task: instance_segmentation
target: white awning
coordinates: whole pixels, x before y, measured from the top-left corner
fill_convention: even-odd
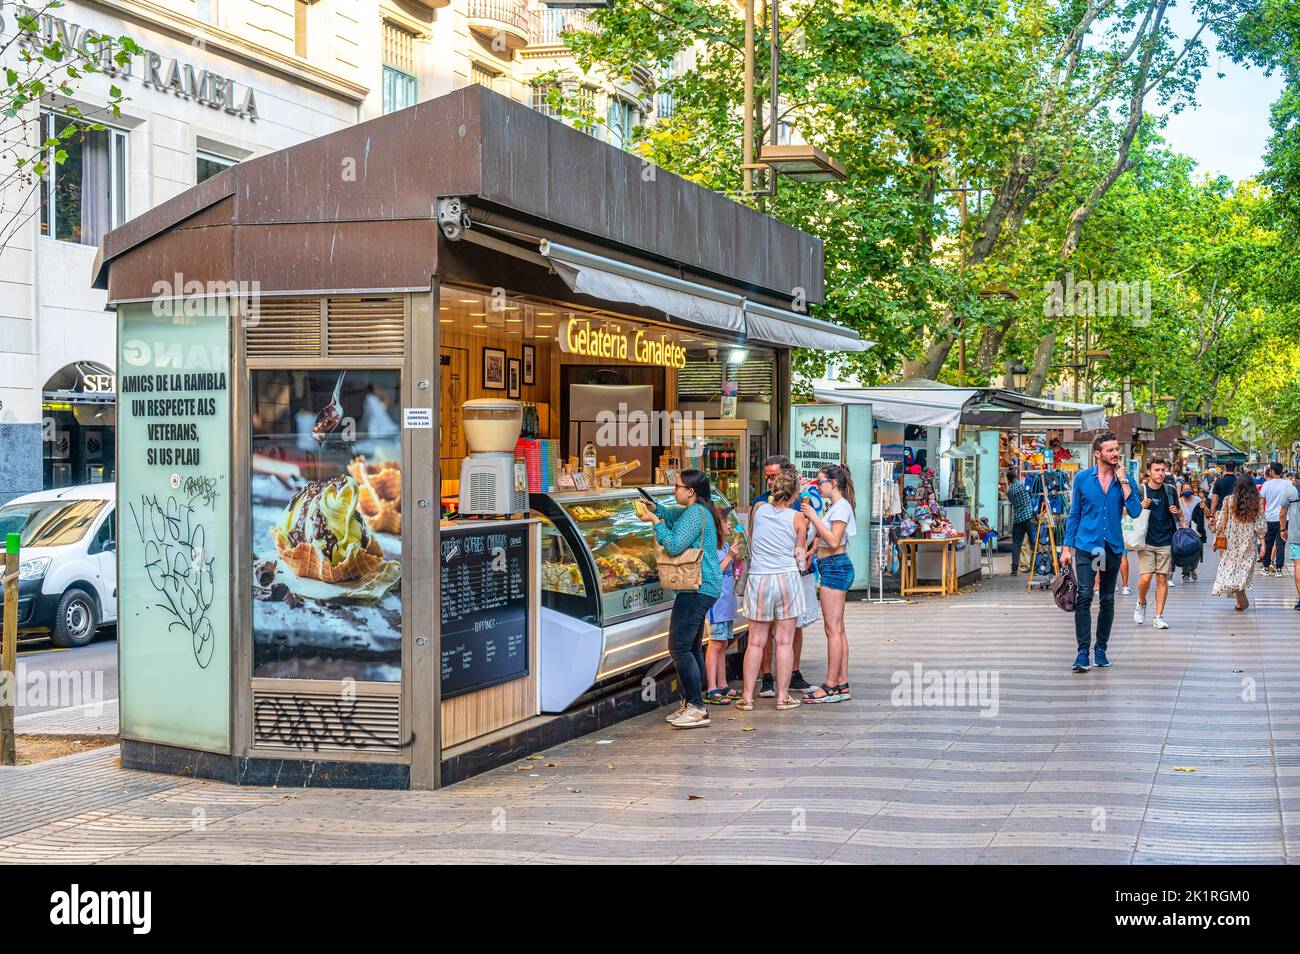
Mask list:
[[[774,308],[747,300],[744,305],[748,341],[828,351],[866,351],[875,343],[863,340],[856,332],[835,324],[792,311]]]
[[[838,351],[862,351],[872,346],[853,331],[809,316],[752,302],[738,295],[544,240],[539,249],[562,279],[574,292],[609,301],[632,303],[702,326],[732,334],[748,343]]]
[[[979,389],[954,387],[923,379],[917,379],[884,386],[867,388],[836,388],[833,382],[816,382],[813,388],[814,398],[819,402],[848,404],[869,403],[876,419],[899,423],[955,428],[960,424],[963,410],[980,393]]]

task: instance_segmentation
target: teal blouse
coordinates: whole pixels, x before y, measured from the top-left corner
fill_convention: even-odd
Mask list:
[[[655,538],[673,557],[693,547],[703,547],[700,593],[717,598],[721,593],[722,583],[720,565],[717,555],[719,545],[714,520],[702,504],[694,503],[688,507],[656,505],[655,513],[664,521],[654,526]]]

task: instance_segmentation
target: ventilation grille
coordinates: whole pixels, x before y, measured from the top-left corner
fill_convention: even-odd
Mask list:
[[[329,356],[387,355],[402,356],[404,344],[404,300],[399,297],[382,298],[330,298],[327,303],[327,347]]]
[[[402,356],[404,352],[404,297],[393,297],[267,298],[257,300],[245,321],[247,357],[309,357]]]
[[[678,390],[680,399],[711,400],[719,397],[727,368],[724,364],[695,360],[688,361],[685,367],[678,372]],[[740,400],[755,399],[764,395],[769,396],[773,393],[774,381],[774,361],[770,358],[748,360],[737,367],[731,368],[731,378],[739,384],[739,396]]]
[[[321,333],[321,300],[317,298],[260,298],[254,302],[250,315],[243,319],[246,331],[246,352],[249,357],[298,356],[320,356],[322,344]]]
[[[255,747],[304,754],[353,752],[397,752],[401,750],[400,727],[400,695],[395,692],[368,690],[363,686],[355,686],[351,698],[345,698],[341,688],[323,688],[263,689],[255,685],[253,690],[254,718],[253,736]]]

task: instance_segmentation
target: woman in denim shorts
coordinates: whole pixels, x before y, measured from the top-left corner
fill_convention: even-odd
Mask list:
[[[825,633],[828,641],[828,674],[825,683],[804,696],[804,703],[818,704],[846,701],[851,699],[848,682],[848,646],[844,620],[845,599],[855,575],[854,566],[846,551],[848,539],[856,535],[855,496],[851,474],[847,466],[832,463],[818,472],[818,489],[828,505],[820,517],[807,502],[802,510],[818,534],[817,566],[821,584],[820,595]]]

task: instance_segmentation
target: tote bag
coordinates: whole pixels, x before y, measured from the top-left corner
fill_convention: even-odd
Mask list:
[[[1122,522],[1122,529],[1124,545],[1129,550],[1141,550],[1145,548],[1145,544],[1150,516],[1150,508],[1143,508],[1139,516],[1135,518],[1130,516],[1126,510]],[[1141,486],[1143,500],[1148,498],[1145,482]]]
[[[660,585],[664,588],[679,591],[691,591],[700,589],[702,578],[702,567],[705,524],[701,524],[700,547],[688,548],[674,557],[660,544],[656,543],[656,561]],[[706,511],[704,515],[705,520],[711,519]]]

